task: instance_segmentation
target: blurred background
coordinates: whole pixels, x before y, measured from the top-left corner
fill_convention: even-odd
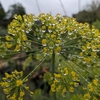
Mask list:
[[[1,3],[6,13],[8,10],[10,5],[16,4],[18,3],[22,4],[23,8],[24,7],[27,14],[31,13],[37,15],[42,12],[46,13],[50,13],[54,15],[58,13],[63,14],[61,15],[66,15],[71,17],[73,15],[71,14],[77,13],[81,10],[86,9],[86,5],[87,7],[93,0],[9,0],[9,3],[8,0],[1,0]],[[94,0],[95,1],[97,0]]]
[[[5,36],[7,33],[7,27],[8,25],[13,19],[14,14],[18,14],[22,15],[27,14],[31,14],[29,13],[36,15],[36,16],[43,12],[44,13],[49,13],[54,16],[58,13],[63,15],[65,17],[72,17],[76,18],[77,21],[81,23],[85,23],[86,22],[90,24],[90,28],[93,25],[98,29],[100,30],[100,0],[0,0],[0,36]],[[24,57],[23,59],[11,60],[10,62],[6,63],[1,63],[4,61],[0,59],[0,79],[1,79],[5,72],[9,72],[9,74],[12,70],[17,69],[18,71],[22,70],[22,64],[25,59]],[[35,85],[36,84],[35,88],[38,87],[43,88],[44,83],[42,77],[43,74],[49,70],[47,67],[48,67],[48,63],[47,65],[45,64],[43,68],[38,71],[39,72],[34,73],[33,77],[31,77],[31,82],[29,82],[31,88],[32,86],[33,88],[33,81]],[[0,91],[0,100],[6,100],[5,98],[5,94],[4,96],[1,88]],[[26,74],[27,74],[34,68],[31,66],[29,66],[27,70],[26,68]],[[13,59],[21,57],[19,56],[23,56],[26,54],[20,54],[22,55],[16,55]],[[47,92],[49,88],[47,83],[47,87],[48,87],[46,91]],[[27,100],[30,98],[28,97],[25,99]],[[40,84],[38,83],[42,83],[42,87]]]
[[[31,14],[29,13],[36,15],[36,16],[43,12],[44,13],[49,13],[55,16],[58,13],[63,15],[64,16],[71,17],[75,17],[78,22],[83,22],[81,23],[88,22],[90,24],[92,24],[96,26],[96,27],[100,29],[99,27],[100,13],[100,0],[8,0],[10,1],[6,0],[0,0],[0,35],[2,35],[8,32],[6,30],[8,24],[10,23],[14,15],[14,14],[18,14],[22,15],[27,14]]]

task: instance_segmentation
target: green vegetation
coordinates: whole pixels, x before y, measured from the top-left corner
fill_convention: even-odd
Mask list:
[[[100,70],[99,66],[100,54],[99,56],[100,50],[100,34],[99,30],[94,28],[93,26],[91,30],[88,23],[79,23],[73,18],[63,17],[62,15],[58,14],[55,16],[48,14],[41,13],[39,16],[31,15],[33,14],[27,15],[14,15],[14,19],[12,21],[8,26],[8,34],[5,35],[5,37],[1,37],[0,48],[0,55],[1,59],[5,60],[9,59],[17,54],[21,54],[24,52],[24,56],[26,56],[26,59],[20,72],[16,70],[9,73],[5,73],[5,75],[0,83],[2,87],[7,99],[12,100],[24,100],[24,96],[26,95],[26,91],[28,91],[31,96],[32,96],[33,100],[38,100],[41,95],[41,100],[43,100],[49,97],[50,100],[67,100],[65,99],[74,100],[99,100],[100,96],[100,85],[99,76]],[[43,68],[45,63],[47,63],[47,67],[51,69],[49,71],[44,74],[43,78],[44,82],[48,82],[50,89],[48,93],[48,94],[39,89],[35,89],[31,91],[29,87],[26,85],[30,77],[37,70],[42,66]],[[26,76],[24,73],[25,69],[30,65],[34,66],[34,67]],[[45,87],[44,91],[47,88]]]

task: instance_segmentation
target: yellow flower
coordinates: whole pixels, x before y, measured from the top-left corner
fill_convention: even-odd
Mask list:
[[[99,44],[97,46],[100,50],[100,44]]]
[[[74,88],[71,86],[69,89],[70,92],[74,92]]]
[[[68,69],[66,68],[64,68],[64,74],[67,75],[68,75]]]
[[[16,94],[14,94],[8,99],[11,100],[16,100]]]
[[[15,52],[20,51],[20,46],[18,45],[17,44],[14,50]]]
[[[94,79],[93,82],[93,83],[96,87],[98,84],[98,79]]]
[[[42,44],[45,45],[46,45],[47,41],[46,39],[42,39]]]
[[[0,86],[1,85],[3,87],[9,87],[11,85],[7,82],[1,82]],[[7,78],[6,79],[7,81]]]
[[[30,88],[27,86],[23,87],[27,90]]]
[[[48,50],[45,46],[43,49],[43,50],[45,54]]]
[[[42,26],[42,29],[45,30],[46,28],[46,26]]]
[[[13,38],[11,36],[7,35],[6,36],[6,40],[9,41],[13,40]]]
[[[7,94],[9,93],[9,89],[5,88],[7,89],[3,89],[4,93]]]
[[[74,86],[77,87],[79,86],[79,83],[75,82],[74,81]]]
[[[87,50],[85,46],[82,46],[83,51],[86,51]]]
[[[48,26],[48,29],[51,30],[54,28],[52,26]]]
[[[90,48],[91,44],[92,43],[87,42],[89,43],[86,44],[87,48]]]
[[[89,100],[91,97],[89,93],[88,93],[84,95],[85,100]]]
[[[5,73],[6,78],[8,78],[12,76],[7,73]]]
[[[16,80],[16,86],[20,86],[24,83],[23,82],[22,80]]]
[[[59,40],[55,41],[59,44],[61,44],[61,40]]]
[[[34,93],[35,92],[31,92],[30,90],[30,94],[33,95]]]
[[[23,98],[21,97],[19,97],[18,100],[23,100]]]
[[[23,100],[23,96],[25,95],[24,89],[25,90],[27,86],[26,87],[25,83],[27,79],[23,81],[22,76],[23,78],[23,72],[21,72],[23,71],[19,72],[16,70],[11,73],[12,74],[5,73],[5,77],[3,78],[2,79],[1,83],[0,84],[2,87],[5,94],[7,95],[6,98],[10,100],[17,100],[17,98],[16,96],[21,96],[19,97],[18,98],[22,97],[21,98],[20,100]],[[29,88],[26,89],[30,92],[30,90],[28,90]]]
[[[53,52],[53,50],[48,51],[52,54]]]
[[[55,84],[59,82],[56,78],[54,81]]]
[[[56,35],[52,34],[51,37],[52,39],[56,37]]]
[[[65,28],[69,31],[71,31],[73,29],[69,26],[68,26]]]
[[[61,89],[61,85],[60,84],[57,88],[56,86],[56,91],[59,91]]]
[[[91,56],[93,57],[97,57],[97,52],[91,52]]]
[[[70,85],[73,85],[74,83],[75,82],[70,82]]]
[[[92,83],[90,83],[86,86],[88,86],[90,92],[93,92],[94,90],[93,85],[92,87]]]
[[[62,93],[60,94],[64,95],[66,92],[66,88],[63,88]]]
[[[77,74],[73,71],[72,70],[71,74],[74,78],[76,75]]]
[[[10,48],[14,45],[12,43],[6,42],[7,49],[8,48]]]
[[[83,56],[83,52],[79,52],[81,53],[78,55]]]
[[[93,92],[94,90],[94,88],[92,87],[88,89],[90,90],[88,91]]]
[[[92,87],[92,83],[89,83],[88,86],[89,88]]]
[[[61,51],[61,47],[56,47],[56,51],[59,52]]]
[[[54,73],[55,78],[61,78],[61,75],[59,74]]]
[[[46,33],[46,37],[49,38],[50,38],[50,34],[48,33]]]
[[[20,92],[20,95],[21,97],[25,95],[25,92]]]
[[[89,58],[84,57],[83,60],[84,60],[88,63],[91,63],[91,58],[87,57]]]
[[[93,45],[92,48],[93,52],[94,51],[96,50],[96,46]]]
[[[25,41],[27,40],[27,38],[25,34],[23,35],[22,36],[22,40]]]
[[[52,84],[51,87],[51,91],[54,92],[55,92],[56,85],[54,84]]]

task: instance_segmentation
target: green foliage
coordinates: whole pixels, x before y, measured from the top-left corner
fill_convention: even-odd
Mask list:
[[[78,22],[83,22],[81,23],[89,22],[87,23],[91,24],[97,20],[100,20],[100,2],[97,0],[93,0],[91,4],[90,5],[86,5],[85,10],[83,10],[77,13],[78,14],[73,14],[73,18],[74,16]]]
[[[1,9],[0,10],[0,19],[1,19],[5,16],[5,12]]]
[[[7,29],[1,26],[0,27],[0,36],[5,36],[7,33]]]
[[[14,4],[10,6],[6,14],[6,17],[9,19],[13,18],[13,17],[15,14],[22,15],[26,14],[25,9],[22,5],[23,4],[18,3],[16,4]]]
[[[5,12],[0,2],[0,19],[3,19],[5,15]]]
[[[91,24],[93,25],[98,29],[100,30],[100,21],[98,20],[97,20]]]

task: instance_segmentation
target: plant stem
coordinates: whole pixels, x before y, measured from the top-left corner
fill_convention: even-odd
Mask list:
[[[23,79],[23,83],[30,75],[32,75],[33,72],[43,63],[45,59],[44,59],[38,64],[40,65],[37,65],[27,76]]]
[[[53,50],[52,57],[52,74],[54,78],[55,66],[55,54]],[[54,95],[54,100],[56,100],[56,92],[54,92],[53,97]]]

